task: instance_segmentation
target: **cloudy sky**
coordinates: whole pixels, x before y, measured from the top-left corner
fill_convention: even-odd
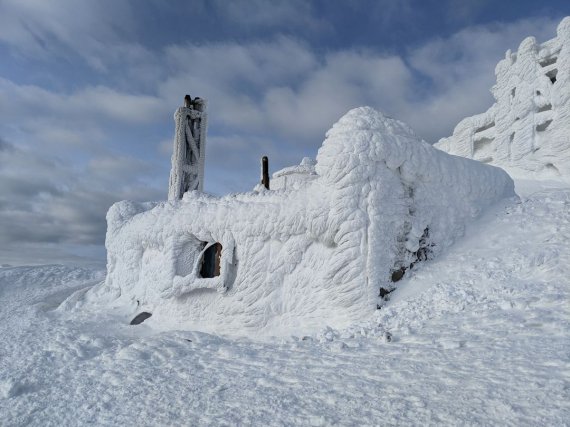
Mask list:
[[[461,117],[481,112],[490,106],[495,64],[509,48],[516,49],[522,39],[532,34],[541,42],[554,37],[557,23],[570,12],[567,1],[417,0],[326,1],[262,0],[131,1],[127,0],[0,0],[0,264],[18,265],[58,262],[80,264],[104,261],[105,212],[112,203],[122,199],[153,200],[166,199],[173,131],[173,113],[186,93],[209,99],[209,122],[205,190],[218,195],[251,189],[259,178],[259,157],[269,155],[271,170],[298,163],[303,156],[314,157],[327,129],[349,108],[367,104],[409,123],[429,143],[450,134]]]

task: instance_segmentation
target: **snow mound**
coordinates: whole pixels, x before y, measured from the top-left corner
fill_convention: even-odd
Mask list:
[[[56,306],[69,295],[79,288],[85,288],[103,280],[105,276],[104,271],[75,267],[70,267],[62,265],[45,265],[40,267],[36,266],[29,266],[0,268],[0,321],[14,311],[17,306],[23,304],[49,304],[53,301]]]
[[[495,70],[497,82],[492,91],[496,101],[485,113],[466,118],[457,125],[451,137],[441,139],[435,146],[449,153],[508,168],[514,175],[525,176],[529,174],[539,177],[570,177],[570,17],[565,17],[557,28],[557,37],[539,45],[533,36],[522,41],[517,52],[506,51],[506,58],[499,62]]]
[[[465,224],[497,200],[514,195],[513,182],[503,170],[474,161],[449,155],[420,140],[408,126],[368,107],[352,109],[332,127],[318,153],[313,178],[293,187],[217,197],[198,192],[185,193],[183,200],[141,205],[126,201],[113,205],[107,215],[108,274],[104,283],[76,299],[79,307],[107,305],[123,310],[126,321],[142,310],[153,314],[146,322],[160,328],[189,327],[201,330],[241,334],[253,333],[276,334],[315,330],[325,325],[343,327],[370,316],[382,302],[379,296],[380,288],[392,288],[392,274],[418,261],[437,256],[463,234]],[[306,160],[305,169],[313,167]]]

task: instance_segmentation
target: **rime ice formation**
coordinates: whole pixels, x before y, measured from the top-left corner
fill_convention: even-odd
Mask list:
[[[434,146],[449,153],[505,167],[514,172],[535,172],[540,175],[561,176],[570,176],[570,16],[562,20],[557,29],[557,37],[541,44],[537,43],[534,37],[529,37],[522,41],[516,53],[506,51],[506,58],[499,62],[495,71],[498,83],[491,90],[497,102],[484,113],[464,119],[456,127],[452,136],[441,140]]]
[[[184,106],[178,108],[174,115],[175,123],[175,133],[171,172],[170,176],[168,200],[180,200],[185,192],[195,190],[202,191],[203,187],[205,156],[206,135],[207,125],[206,101],[198,97],[193,100],[186,94]]]
[[[325,325],[341,327],[370,315],[382,301],[379,297],[380,288],[391,288],[391,274],[417,259],[420,253],[436,256],[462,235],[466,223],[495,201],[513,195],[513,182],[503,170],[467,159],[451,156],[420,140],[407,125],[367,107],[352,109],[329,130],[314,165],[307,158],[300,166],[282,171],[283,176],[306,175],[311,179],[298,179],[278,190],[266,190],[216,197],[195,191],[185,193],[182,200],[141,204],[123,201],[112,206],[107,215],[108,227],[106,239],[108,273],[105,282],[85,295],[84,304],[106,302],[133,314],[143,311],[152,313],[151,324],[178,327],[183,323],[193,328],[228,333],[276,333],[301,328],[306,331]]]
[[[299,165],[288,167],[274,173],[273,172],[271,183],[271,189],[277,190],[280,189],[293,189],[297,188],[304,183],[317,177],[315,166],[316,162],[308,157],[304,157]]]

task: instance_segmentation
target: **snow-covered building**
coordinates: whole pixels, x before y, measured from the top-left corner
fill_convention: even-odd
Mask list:
[[[341,327],[370,315],[382,303],[381,292],[393,288],[393,279],[419,260],[438,255],[462,235],[466,223],[495,201],[513,195],[513,182],[503,170],[474,161],[449,155],[420,140],[408,126],[368,107],[352,109],[330,129],[314,163],[307,158],[298,166],[276,173],[271,191],[259,186],[253,192],[216,197],[197,191],[186,192],[181,200],[155,203],[118,202],[107,213],[108,272],[105,282],[86,294],[85,302],[102,301],[121,308],[130,316],[143,311],[152,313],[152,322],[222,332],[275,331],[301,328],[305,331],[325,325]]]
[[[524,39],[516,52],[507,51],[505,58],[498,63],[495,70],[497,81],[491,91],[496,101],[486,112],[462,120],[456,127],[452,136],[440,140],[435,146],[449,153],[505,167],[514,173],[535,172],[539,175],[570,176],[570,16],[562,20],[557,29],[557,37],[540,44],[533,36]]]

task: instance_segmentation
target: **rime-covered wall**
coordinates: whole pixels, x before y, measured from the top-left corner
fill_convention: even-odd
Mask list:
[[[566,17],[558,26],[556,38],[540,44],[531,36],[522,41],[517,52],[507,51],[506,58],[500,61],[495,70],[497,82],[492,89],[496,102],[487,112],[462,120],[456,127],[452,136],[441,140],[434,146],[449,153],[508,168],[514,172],[535,172],[540,175],[553,176],[570,176],[570,17]]]
[[[390,287],[391,272],[409,264],[428,228],[430,246],[434,257],[462,235],[465,223],[498,199],[513,195],[513,182],[503,170],[467,159],[450,156],[422,141],[404,124],[367,107],[350,110],[332,127],[318,153],[316,167],[306,160],[303,166],[313,178],[300,180],[280,190],[265,190],[215,197],[198,192],[187,192],[182,200],[140,205],[125,201],[113,205],[107,215],[108,274],[105,283],[86,294],[83,303],[111,303],[133,314],[145,310],[153,313],[152,323],[177,327],[186,324],[194,328],[230,333],[266,332],[277,333],[301,328],[305,331],[326,325],[341,327],[368,316],[377,308],[380,287]],[[203,242],[222,244],[221,271],[218,277],[202,278],[199,273],[203,248]]]

